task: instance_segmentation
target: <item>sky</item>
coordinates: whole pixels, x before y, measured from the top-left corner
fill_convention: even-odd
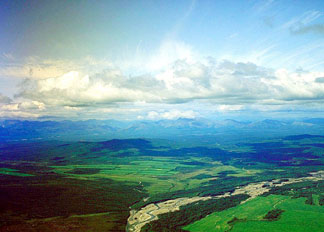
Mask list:
[[[127,120],[144,119],[152,120],[185,118],[262,117],[320,117],[324,112],[324,1],[320,0],[235,0],[222,1],[218,0],[138,1],[115,0],[73,1],[33,1],[10,1],[0,1],[0,118],[15,118],[34,119],[51,118],[80,120],[89,119],[123,119]]]

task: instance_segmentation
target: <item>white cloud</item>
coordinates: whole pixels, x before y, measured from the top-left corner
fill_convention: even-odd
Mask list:
[[[5,104],[0,107],[1,110],[8,111],[15,111],[32,110],[44,110],[45,108],[45,104],[37,101],[25,101],[27,102],[13,103]]]
[[[205,60],[201,62],[188,62],[184,60],[179,60],[154,75],[149,74],[131,77],[126,77],[119,69],[108,69],[101,73],[91,76],[82,74],[78,72],[70,72],[61,76],[38,80],[28,78],[23,85],[22,90],[19,96],[49,105],[78,106],[86,106],[114,104],[123,102],[170,103],[181,103],[204,99],[216,104],[231,105],[258,104],[282,104],[295,102],[299,105],[303,100],[324,101],[324,85],[315,80],[319,77],[324,76],[322,72],[290,72],[284,69],[280,69],[275,71],[258,66],[252,63],[235,63],[228,61],[217,62],[212,60]]]
[[[117,70],[107,70],[101,74],[89,77],[88,75],[83,75],[75,71],[67,73],[59,77],[39,80],[27,79],[22,87],[23,91],[20,95],[26,98],[43,102],[50,105],[62,105],[75,106],[82,105],[107,104],[121,102],[132,102],[149,100],[150,101],[159,101],[159,96],[149,91],[144,91],[148,88],[151,90],[156,88],[158,86],[150,86],[150,78],[146,79],[139,77],[135,79],[125,77]],[[153,81],[153,84],[158,83]]]
[[[185,111],[175,110],[171,110],[169,111],[165,111],[161,112],[153,111],[148,112],[147,116],[146,117],[140,116],[139,119],[145,119],[156,120],[165,119],[172,120],[182,118],[187,118],[192,119],[197,117],[198,113],[195,112],[191,110]]]
[[[17,103],[9,102],[0,105],[0,118],[36,118],[42,115],[42,111],[45,111],[45,104],[37,101],[24,101]]]
[[[242,105],[219,105],[218,107],[217,105],[217,110],[220,111],[224,112],[231,111],[238,111],[244,109],[244,106]]]

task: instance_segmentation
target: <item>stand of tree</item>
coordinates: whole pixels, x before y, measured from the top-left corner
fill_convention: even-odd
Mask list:
[[[182,227],[200,219],[214,212],[221,211],[233,207],[237,206],[240,202],[248,198],[248,195],[241,194],[239,195],[223,198],[197,202],[180,207],[179,211],[172,212],[160,215],[158,221],[153,221],[142,228],[141,232],[167,232],[171,231],[178,232],[182,232],[186,231],[182,229]]]
[[[272,221],[279,220],[280,216],[280,215],[285,211],[281,209],[275,209],[271,210],[262,218],[269,221]]]

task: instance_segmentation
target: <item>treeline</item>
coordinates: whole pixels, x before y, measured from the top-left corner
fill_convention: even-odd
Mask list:
[[[256,176],[244,177],[236,177],[228,176],[218,179],[209,181],[208,184],[195,188],[171,192],[167,192],[154,195],[150,196],[150,198],[145,202],[141,201],[133,205],[132,204],[132,209],[139,209],[149,204],[178,198],[183,197],[206,196],[214,196],[221,195],[227,192],[233,192],[237,186],[243,186],[248,184],[252,182],[255,182]]]
[[[320,195],[319,198],[319,203],[322,207],[324,204],[324,193]]]
[[[305,203],[310,205],[314,205],[314,203],[313,194],[318,195],[319,195],[319,203],[320,205],[324,205],[324,181],[315,181],[317,182],[310,181],[306,181],[304,182],[289,184],[279,187],[275,187],[273,188],[268,192],[262,195],[267,196],[271,194],[292,196],[290,197],[295,198],[305,197],[306,198]]]
[[[227,175],[232,173],[230,172],[222,172],[218,174],[219,178],[212,180],[208,181],[205,185],[190,189],[174,191],[175,192],[168,192],[160,193],[155,195],[151,195],[149,199],[145,202],[141,201],[133,205],[132,204],[132,209],[137,210],[149,204],[158,202],[163,201],[167,199],[169,200],[182,197],[205,196],[211,196],[220,195],[225,193],[234,191],[236,187],[246,185],[253,182],[270,181],[274,179],[282,179],[282,178],[307,176],[307,173],[314,170],[307,167],[303,168],[299,168],[299,173],[295,167],[288,167],[285,172],[272,171],[270,168],[265,170],[262,174],[257,174],[253,176],[239,177],[235,177]],[[280,195],[287,195],[283,194],[277,193]]]
[[[197,202],[180,207],[179,211],[172,212],[164,214],[157,216],[160,218],[156,221],[153,221],[142,228],[141,232],[171,232],[169,231],[178,232],[182,232],[186,231],[182,229],[182,227],[200,219],[214,212],[221,211],[238,205],[242,201],[248,198],[248,195],[241,194],[229,197],[223,198]]]

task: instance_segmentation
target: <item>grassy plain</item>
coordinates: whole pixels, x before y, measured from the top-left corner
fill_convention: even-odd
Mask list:
[[[306,138],[307,139],[293,138],[272,139],[265,141],[242,141],[232,140],[224,145],[211,139],[206,146],[199,140],[167,143],[159,140],[152,143],[142,139],[116,140],[100,142],[53,142],[6,144],[1,147],[0,158],[0,231],[20,231],[27,228],[34,232],[33,225],[41,231],[124,231],[130,208],[137,209],[151,203],[183,197],[218,195],[232,190],[239,186],[261,181],[304,176],[313,171],[323,170],[324,162],[324,138]],[[298,227],[305,231],[318,231],[318,225],[322,226],[324,220],[322,207],[324,185],[316,183],[306,185],[302,184],[273,190],[272,195],[261,197],[234,208],[226,209],[229,204],[216,206],[226,210],[213,214],[187,227],[194,231],[254,231],[275,231]],[[182,208],[177,212],[155,221],[160,225],[160,231],[172,231],[189,223],[215,211],[210,205],[199,204]],[[278,221],[266,221],[262,218],[275,208],[284,210]],[[313,205],[304,205],[306,198],[290,199],[289,195],[295,187],[295,197],[306,197],[309,201],[309,195],[313,193]],[[235,217],[239,218],[232,223],[228,224]],[[172,219],[175,223],[164,223]],[[167,224],[174,227],[164,228]],[[68,227],[58,227],[64,224]]]
[[[67,176],[71,178],[84,179],[91,179],[106,178],[127,183],[143,185],[149,194],[164,193],[162,192],[184,190],[195,188],[211,180],[217,179],[219,174],[222,172],[231,172],[230,176],[242,177],[247,176],[252,176],[262,171],[255,169],[250,169],[238,168],[228,165],[224,165],[220,162],[216,162],[204,157],[198,158],[189,158],[185,160],[174,157],[144,157],[137,156],[133,161],[129,161],[129,158],[115,158],[115,164],[72,165],[51,166],[56,173]],[[87,170],[99,170],[95,173],[87,173]]]
[[[0,175],[4,175],[19,176],[23,177],[26,176],[26,177],[29,176],[34,176],[30,174],[24,173],[19,172],[19,170],[8,168],[0,168]]]
[[[323,231],[324,223],[324,207],[316,205],[309,205],[305,204],[306,198],[302,198],[292,199],[288,196],[270,195],[267,197],[258,197],[239,206],[225,210],[221,212],[214,213],[183,228],[192,232],[208,232],[223,232],[227,231],[240,232],[246,232],[244,231],[255,232],[265,231],[280,232],[292,231],[299,232],[318,232]],[[267,213],[274,209],[279,209],[284,210],[279,219],[274,221],[265,220],[264,217]],[[232,220],[236,217],[235,222],[231,223]]]

